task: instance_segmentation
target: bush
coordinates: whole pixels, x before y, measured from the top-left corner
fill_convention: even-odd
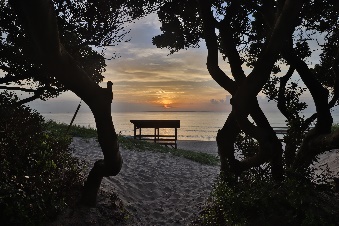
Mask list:
[[[50,120],[46,122],[47,128],[48,130],[53,131],[58,134],[60,135],[64,135],[66,134],[72,137],[92,138],[96,138],[97,136],[97,130],[89,127],[85,127],[77,125],[72,125],[69,129],[69,125],[68,125],[64,123],[58,123],[54,121]]]
[[[339,210],[338,200],[331,187],[324,184],[316,184],[312,182],[304,177],[294,175],[287,178],[282,183],[277,183],[272,180],[262,179],[256,178],[256,180],[245,180],[243,177],[238,183],[227,182],[220,177],[212,193],[208,207],[204,210],[196,224],[201,225],[337,225],[339,218],[337,214]]]
[[[316,175],[311,168],[299,173],[287,170],[285,179],[281,182],[274,181],[271,176],[269,164],[266,163],[242,173],[240,177],[236,177],[231,173],[227,173],[219,177],[219,179],[216,183],[207,206],[201,213],[195,224],[198,225],[301,225],[338,225],[339,219],[339,197],[334,191],[333,186],[328,183],[332,179],[326,170],[321,175]],[[239,136],[236,143],[238,151],[244,157],[251,156],[256,152],[258,147],[256,142],[244,136]]]
[[[79,191],[82,181],[80,174],[81,169],[78,160],[71,156],[71,149],[68,147],[71,141],[70,137],[62,136],[46,130],[46,125],[42,116],[25,106],[20,106],[16,104],[18,98],[9,93],[5,92],[0,94],[0,116],[0,156],[1,160],[0,171],[1,180],[0,189],[0,221],[2,225],[38,225],[49,219],[53,218],[60,211],[70,203],[75,195],[72,191]]]
[[[332,131],[332,132],[339,129],[339,124],[338,123],[334,123],[336,124],[333,124],[331,129]]]

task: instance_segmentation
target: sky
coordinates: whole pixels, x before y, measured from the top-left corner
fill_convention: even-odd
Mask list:
[[[107,65],[104,82],[99,85],[105,88],[107,80],[114,83],[113,88],[114,98],[111,111],[221,111],[230,110],[229,101],[227,105],[226,97],[229,93],[224,90],[212,79],[207,70],[206,65],[207,50],[204,42],[201,42],[201,47],[193,49],[183,50],[169,56],[169,49],[160,49],[152,44],[152,37],[161,33],[160,28],[161,25],[156,14],[152,14],[129,25],[130,33],[126,36],[132,40],[106,49],[106,57],[110,58],[115,52],[120,58],[105,61]],[[80,99],[69,91],[54,99],[50,99],[48,102],[35,101],[29,105],[42,112],[71,111],[76,107]],[[230,68],[225,64],[223,68],[225,72],[230,74]]]
[[[201,41],[200,48],[192,48],[169,55],[169,49],[160,49],[152,44],[152,37],[161,34],[160,29],[161,25],[156,14],[152,14],[129,25],[130,31],[128,35],[129,41],[113,47],[108,47],[106,51],[106,57],[110,58],[114,53],[120,57],[105,62],[107,63],[104,82],[99,85],[105,88],[107,80],[114,82],[113,89],[114,98],[111,111],[120,112],[143,111],[220,111],[227,112],[231,111],[231,106],[229,102],[230,96],[228,92],[223,89],[212,79],[207,70],[206,66],[207,50],[204,41]],[[80,100],[77,96],[70,92],[66,92],[57,98],[46,101],[37,100],[28,104],[42,113],[50,112],[54,113],[69,112],[74,112]],[[224,70],[226,74],[231,75],[229,66],[220,58],[220,67]],[[277,109],[272,104],[268,104],[266,99],[259,98],[260,102],[270,110]],[[86,112],[90,109],[83,103],[80,112]]]
[[[130,33],[126,36],[131,40],[106,49],[106,57],[109,58],[115,54],[119,56],[118,58],[105,61],[107,65],[104,82],[99,85],[106,88],[106,81],[113,81],[113,91],[114,97],[111,111],[118,112],[145,111],[220,111],[227,112],[231,111],[231,106],[229,102],[230,97],[227,91],[223,89],[212,79],[207,70],[206,66],[207,50],[204,41],[201,41],[200,48],[194,48],[180,51],[169,56],[169,49],[160,49],[152,44],[152,37],[162,33],[160,30],[161,25],[156,14],[152,14],[129,25]],[[74,112],[81,99],[71,92],[66,92],[58,97],[47,101],[35,100],[28,105],[42,113],[52,112],[53,113],[70,113]],[[259,102],[266,111],[277,111],[275,105],[263,97],[259,97]],[[231,76],[230,67],[224,62],[220,56],[219,64],[226,74]],[[83,103],[80,112],[90,112],[89,108]],[[250,72],[249,68],[243,67],[246,73]]]

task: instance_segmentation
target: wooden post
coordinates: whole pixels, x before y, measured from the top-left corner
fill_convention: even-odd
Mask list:
[[[81,106],[81,100],[75,112],[69,125],[67,129],[66,134],[68,134],[69,130],[70,129],[72,125],[79,110]]]
[[[175,149],[177,149],[177,128],[175,128]]]
[[[107,84],[107,89],[112,93],[111,96],[111,103],[113,100],[113,94],[112,89],[113,83],[110,81],[108,81]]]
[[[136,129],[137,129],[135,124],[134,127],[134,139],[136,139]]]

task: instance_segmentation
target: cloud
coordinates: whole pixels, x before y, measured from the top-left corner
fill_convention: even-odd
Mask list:
[[[107,53],[115,52],[121,57],[107,62],[107,66],[105,74],[106,80],[110,80],[114,82],[133,81],[144,81],[155,82],[160,81],[164,82],[171,81],[210,81],[212,79],[207,70],[206,65],[206,61],[207,53],[206,48],[192,49],[185,50],[169,55],[169,50],[165,49],[160,49],[152,44],[152,37],[161,33],[160,28],[161,25],[156,14],[152,14],[144,18],[129,26],[131,30],[130,34],[131,38],[131,41],[126,43],[122,43],[117,46],[107,48]]]
[[[212,79],[206,68],[205,55],[206,53],[200,50],[193,49],[185,51],[168,56],[166,55],[166,51],[157,49],[156,47],[151,47],[149,48],[139,48],[138,51],[127,49],[123,51],[125,55],[118,59],[112,60],[107,63],[108,66],[104,75],[107,80],[118,81],[174,81],[208,81]]]
[[[212,99],[211,98],[210,103],[215,104],[226,104],[226,100],[222,99],[216,100],[218,99]]]

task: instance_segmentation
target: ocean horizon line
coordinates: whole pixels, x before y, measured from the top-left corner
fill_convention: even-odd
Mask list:
[[[231,112],[229,111],[217,111],[199,110],[147,110],[145,111],[111,111],[111,113],[142,113],[146,112],[155,113],[174,113],[181,112],[185,113],[194,112],[198,113],[202,112],[211,113],[225,113],[229,114]],[[74,114],[75,110],[74,112],[67,111],[69,112],[46,112],[40,111],[42,112],[37,111],[41,114]],[[279,111],[267,111],[263,113],[271,114],[273,113],[276,114],[283,114]],[[81,110],[77,113],[82,114],[90,114],[93,112],[89,111],[81,111]]]

